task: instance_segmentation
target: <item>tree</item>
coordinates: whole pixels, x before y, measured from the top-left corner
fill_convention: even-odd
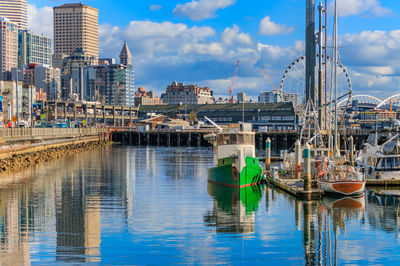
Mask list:
[[[192,121],[197,121],[198,120],[196,112],[193,110],[192,110],[189,115],[189,120]]]

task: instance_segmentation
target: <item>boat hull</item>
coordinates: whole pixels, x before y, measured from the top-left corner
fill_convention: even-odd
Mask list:
[[[249,157],[245,157],[246,165],[240,173],[236,167],[232,164],[228,164],[211,168],[209,169],[208,178],[208,182],[212,183],[232,187],[242,188],[259,184],[263,181],[263,172],[261,167],[257,158]]]
[[[321,188],[325,193],[332,194],[340,196],[354,196],[361,195],[364,193],[365,185],[365,181],[320,181]]]

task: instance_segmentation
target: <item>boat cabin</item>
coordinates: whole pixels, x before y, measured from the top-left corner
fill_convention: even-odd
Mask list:
[[[245,166],[245,157],[255,157],[255,132],[246,132],[238,131],[236,132],[224,132],[217,134],[216,139],[216,144],[214,148],[214,165],[216,166],[221,165],[221,161],[228,162],[237,162],[241,165]]]

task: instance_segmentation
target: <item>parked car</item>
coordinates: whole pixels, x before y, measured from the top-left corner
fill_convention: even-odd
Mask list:
[[[67,128],[67,123],[56,123],[55,126],[57,128]]]

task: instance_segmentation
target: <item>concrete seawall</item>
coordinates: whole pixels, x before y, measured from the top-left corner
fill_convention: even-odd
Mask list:
[[[11,171],[13,171],[28,167],[44,162],[52,161],[82,152],[97,148],[105,145],[108,143],[108,139],[103,139],[96,137],[88,137],[81,140],[65,140],[59,143],[53,144],[42,144],[35,147],[26,147],[22,149],[0,153],[0,174]]]
[[[103,128],[68,128],[64,129],[60,128],[39,128],[27,129],[23,128],[21,129],[0,129],[0,173],[11,171],[30,166],[40,163],[57,159],[101,146],[110,142],[110,136],[107,129]]]

